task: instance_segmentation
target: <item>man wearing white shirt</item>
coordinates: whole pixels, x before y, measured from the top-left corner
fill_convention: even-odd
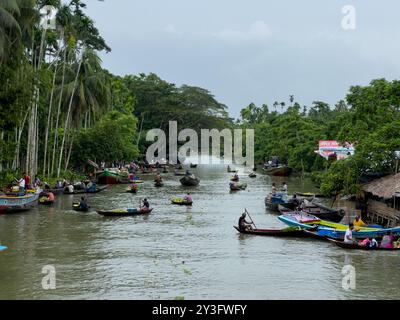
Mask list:
[[[25,193],[26,182],[23,176],[19,181],[18,179],[19,187],[19,192],[23,194]]]
[[[353,238],[353,234],[352,234],[354,227],[355,226],[351,223],[345,234],[344,243],[351,244],[353,244],[354,243]]]

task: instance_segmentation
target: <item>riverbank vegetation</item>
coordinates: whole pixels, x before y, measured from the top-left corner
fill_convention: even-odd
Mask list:
[[[323,102],[317,101],[311,106],[302,106],[296,102],[294,97],[290,95],[290,102],[274,103],[272,110],[266,105],[259,107],[252,103],[241,111],[240,126],[248,128],[254,128],[256,137],[255,150],[257,160],[261,162],[267,160],[272,156],[279,156],[281,160],[300,172],[311,172],[314,178],[324,193],[356,194],[360,189],[360,184],[365,177],[396,172],[397,162],[395,151],[400,149],[400,138],[398,134],[400,127],[400,81],[395,80],[390,82],[384,79],[376,79],[366,86],[355,86],[351,87],[345,99],[340,101],[333,107]],[[356,144],[356,155],[347,159],[334,162],[327,161],[314,152],[318,147],[319,140],[337,140],[343,143],[347,140]]]
[[[154,128],[167,129],[170,121],[178,121],[178,129],[218,129],[238,127],[255,129],[255,152],[257,161],[262,162],[275,155],[302,174],[310,172],[324,193],[357,193],[363,177],[376,173],[389,173],[397,171],[394,150],[400,150],[400,139],[397,135],[400,124],[400,82],[378,79],[365,86],[351,86],[347,95],[333,107],[319,100],[308,106],[302,106],[291,95],[288,102],[275,102],[272,106],[251,104],[242,110],[240,119],[235,125],[228,114],[226,105],[218,102],[209,90],[189,85],[177,86],[153,74],[116,76],[104,69],[99,54],[112,52],[92,20],[86,13],[86,4],[80,0],[71,0],[65,3],[58,0],[0,0],[0,77],[2,84],[0,88],[0,181],[9,182],[10,178],[26,170],[31,176],[37,174],[48,179],[73,174],[74,168],[77,172],[90,160],[97,162],[114,162],[129,161],[144,154],[149,143],[145,141],[147,131]],[[326,161],[315,153],[319,140],[351,141],[357,144],[356,155],[346,160],[331,162]],[[56,29],[40,28],[40,10],[46,4],[57,8]]]
[[[26,171],[32,176],[38,174],[45,178],[65,176],[74,169],[78,170],[89,160],[111,162],[130,161],[146,151],[145,137],[147,129],[165,128],[169,121],[177,121],[179,126],[197,129],[204,128],[224,128],[232,124],[227,112],[227,107],[215,100],[212,94],[204,89],[185,85],[180,87],[161,79],[155,74],[128,75],[123,77],[117,76],[104,69],[99,54],[103,52],[108,53],[112,51],[100,34],[93,21],[86,13],[86,3],[80,0],[72,0],[65,2],[58,0],[9,0],[0,2],[0,77],[2,84],[0,88],[0,181],[9,182],[11,177]],[[57,8],[56,29],[46,29],[41,26],[41,9],[47,4]]]

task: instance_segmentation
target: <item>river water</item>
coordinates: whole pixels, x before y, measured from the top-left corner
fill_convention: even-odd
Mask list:
[[[87,213],[77,213],[71,210],[73,201],[80,197],[63,195],[57,197],[54,207],[39,207],[27,213],[0,216],[0,243],[10,248],[0,254],[0,299],[259,299],[398,299],[400,278],[398,271],[400,259],[399,254],[388,252],[370,252],[346,251],[329,243],[308,239],[287,239],[239,235],[234,228],[241,213],[247,208],[258,228],[280,228],[284,226],[275,215],[264,208],[264,197],[270,192],[272,181],[282,185],[282,178],[269,177],[259,172],[257,179],[249,179],[242,167],[239,173],[243,181],[248,183],[248,190],[230,194],[228,187],[230,176],[222,166],[200,167],[192,171],[202,179],[199,187],[188,189],[180,186],[179,178],[167,173],[165,187],[157,190],[152,184],[153,176],[144,177],[145,181],[137,195],[124,193],[127,185],[111,186],[104,192],[89,196],[90,205],[95,209],[107,209],[137,207],[141,199],[147,197],[154,208],[153,214],[146,217],[105,218],[94,211]],[[56,271],[56,290],[44,290],[42,286],[42,269],[46,266],[53,266]],[[294,177],[286,179],[290,191],[316,191],[311,181]],[[188,208],[171,205],[169,199],[173,196],[185,194],[189,190],[193,191],[194,208]],[[343,290],[343,268],[348,265],[355,267],[355,290]],[[350,211],[352,203],[339,203]]]

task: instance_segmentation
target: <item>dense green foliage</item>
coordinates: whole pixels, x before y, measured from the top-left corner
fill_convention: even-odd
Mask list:
[[[133,115],[125,115],[117,111],[112,111],[103,116],[101,121],[94,126],[80,133],[77,139],[72,156],[73,163],[79,165],[82,159],[89,159],[96,162],[103,161],[111,163],[114,161],[122,161],[137,158],[138,152],[134,145],[137,134],[136,128],[137,120]]]
[[[270,112],[267,106],[258,107],[252,104],[241,111],[241,126],[254,128],[256,132],[256,156],[258,161],[264,161],[273,156],[279,156],[281,160],[299,171],[313,172],[316,179],[321,185],[322,192],[328,193],[339,193],[354,194],[360,190],[360,183],[365,175],[372,173],[391,173],[396,171],[396,161],[394,151],[400,150],[400,139],[398,135],[400,127],[400,81],[389,82],[383,79],[373,80],[368,86],[355,86],[350,88],[345,100],[340,102],[333,108],[322,102],[316,102],[309,108],[300,106],[292,100],[286,111],[280,114],[276,111]],[[325,160],[314,152],[318,147],[319,140],[337,140],[343,143],[348,141],[357,143],[356,155],[348,159],[331,163]],[[275,103],[274,107],[286,105],[283,103]]]
[[[80,0],[71,0],[64,2],[57,0],[0,0],[0,76],[2,83],[0,90],[0,179],[7,179],[18,172],[26,171],[32,176],[38,173],[45,177],[59,176],[71,168],[81,168],[89,159],[100,162],[130,161],[146,151],[146,130],[156,128],[167,129],[168,121],[177,121],[180,128],[224,128],[233,124],[228,117],[227,107],[216,100],[210,92],[202,88],[187,86],[177,87],[154,74],[144,75],[115,76],[103,68],[98,53],[112,51],[97,29],[92,19],[85,14],[86,4]],[[41,23],[41,8],[47,4],[57,8],[56,29],[44,29]]]
[[[32,175],[39,173],[47,177],[58,176],[72,168],[81,168],[89,159],[98,162],[130,161],[146,151],[146,131],[155,128],[168,129],[169,121],[177,121],[179,130],[186,128],[197,130],[230,128],[234,125],[227,112],[227,107],[221,103],[206,89],[185,85],[179,87],[152,74],[116,76],[103,69],[98,53],[111,51],[92,20],[85,12],[86,4],[80,0],[71,0],[65,3],[59,0],[0,0],[0,126],[0,178],[7,179],[13,174],[26,170]],[[266,105],[259,107],[252,104],[242,110],[238,127],[255,129],[256,160],[263,162],[275,155],[299,172],[312,172],[324,192],[357,193],[360,189],[360,181],[367,174],[379,172],[390,173],[396,170],[395,150],[400,150],[400,139],[397,135],[400,125],[400,81],[389,81],[378,79],[365,86],[352,86],[346,97],[333,107],[319,100],[307,107],[295,102],[295,96],[289,96],[289,102],[275,102],[271,109]],[[356,156],[335,163],[326,161],[315,153],[319,140],[351,141],[357,144]],[[55,31],[42,29],[40,10],[45,4],[58,8]]]

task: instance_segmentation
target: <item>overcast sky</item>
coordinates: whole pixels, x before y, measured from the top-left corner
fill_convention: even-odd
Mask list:
[[[242,108],[253,102],[259,105],[266,103],[272,107],[274,101],[287,101],[291,93],[301,105],[309,105],[317,99],[333,104],[343,98],[351,85],[365,85],[375,78],[384,77],[390,80],[399,77],[400,65],[400,43],[399,39],[400,23],[400,0],[360,0],[356,1],[326,0],[247,0],[106,0],[102,2],[87,0],[88,12],[113,51],[103,55],[104,67],[119,75],[154,72],[164,79],[178,85],[186,84],[203,87],[211,91],[219,101],[229,106],[231,116],[237,117]],[[342,8],[346,5],[353,5],[356,10],[356,30],[346,30],[342,29]]]

